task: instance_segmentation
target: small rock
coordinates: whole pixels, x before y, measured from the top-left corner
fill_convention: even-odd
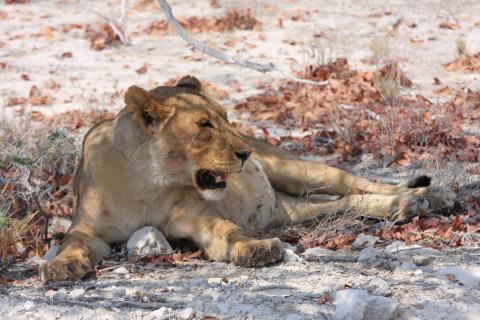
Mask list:
[[[44,256],[44,260],[48,261],[48,262],[52,260],[57,254],[60,248],[60,246],[59,245],[55,245],[49,248],[49,249]]]
[[[398,308],[399,304],[394,300],[384,297],[371,295],[366,290],[354,289],[347,289],[345,290],[338,291],[333,294],[335,309],[335,319],[342,320],[361,320],[365,319],[374,320],[386,320],[395,319],[398,313]]]
[[[24,243],[18,242],[16,242],[16,246],[17,254],[21,256],[22,256],[26,254],[26,247],[22,244]]]
[[[85,290],[82,288],[77,288],[70,291],[68,295],[70,299],[77,299],[81,297],[85,294]]]
[[[359,233],[361,234],[358,234],[355,240],[352,244],[352,248],[355,249],[360,249],[365,247],[372,246],[378,241],[379,237],[374,236],[370,235],[366,235],[363,233]]]
[[[358,262],[372,262],[376,260],[378,256],[379,252],[373,247],[372,246],[368,246],[368,247],[362,250],[358,258]]]
[[[304,251],[303,255],[307,261],[312,261],[323,260],[321,259],[327,256],[331,256],[335,252],[320,247],[313,247],[315,248],[310,248]]]
[[[178,312],[178,317],[183,320],[189,320],[193,318],[194,316],[194,310],[191,308],[186,308]]]
[[[144,296],[144,292],[142,288],[136,287],[132,287],[134,288],[126,288],[125,291],[125,295],[132,297],[138,298],[142,298]]]
[[[126,268],[122,266],[122,267],[117,268],[113,270],[113,273],[118,274],[129,274],[130,272]]]
[[[162,320],[170,318],[170,316],[173,312],[174,311],[170,308],[162,307],[161,308],[151,312],[151,313],[148,314],[148,319],[153,320]]]
[[[65,300],[67,296],[67,292],[65,288],[62,288],[56,291],[54,290],[48,290],[45,294],[46,297],[51,300],[62,301],[64,301]]]
[[[404,262],[401,263],[396,270],[397,271],[405,271],[410,272],[415,271],[417,270],[417,266],[413,263],[404,261]]]
[[[158,229],[148,226],[140,229],[133,233],[129,239],[127,243],[127,248],[130,255],[151,255],[169,253],[173,251],[170,245],[164,236]]]
[[[113,296],[118,297],[125,296],[126,294],[126,289],[124,288],[122,288],[114,286],[112,287],[111,287],[110,291],[112,295]]]
[[[282,244],[284,248],[284,249],[288,249],[294,252],[295,253],[297,252],[298,248],[296,246],[292,245],[291,244],[287,242],[283,242]]]
[[[35,307],[35,303],[32,301],[29,300],[27,301],[23,304],[23,308],[25,311],[29,311],[33,309]]]
[[[416,269],[418,270],[414,271],[414,274],[417,276],[419,276],[423,274],[423,271],[420,269]]]
[[[432,257],[423,255],[415,255],[417,256],[413,256],[412,261],[413,259],[413,263],[417,266],[425,266],[429,265],[432,261]]]
[[[295,252],[289,249],[285,249],[284,252],[282,259],[282,262],[287,263],[304,263],[305,261],[302,257],[298,256]]]
[[[385,247],[385,253],[388,257],[392,258],[409,259],[414,255],[438,255],[437,251],[433,249],[414,244],[415,245],[407,245],[401,241],[395,241]]]
[[[363,289],[367,289],[368,292],[375,295],[382,296],[390,296],[392,293],[389,283],[384,280],[380,278],[372,278],[362,285],[358,286]]]
[[[394,271],[400,264],[398,261],[394,261],[383,259],[379,260],[377,260],[373,265],[374,268],[386,270],[390,271]]]
[[[456,266],[451,266],[453,267],[448,267],[437,272],[437,275],[444,277],[452,281],[457,281],[464,285],[468,287],[477,287],[480,283],[480,272],[474,272],[468,271]]]

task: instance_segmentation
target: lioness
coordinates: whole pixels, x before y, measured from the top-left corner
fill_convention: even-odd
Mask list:
[[[433,210],[449,210],[453,205],[455,194],[446,188],[428,187],[431,178],[423,176],[406,183],[395,185],[375,183],[323,164],[303,160],[283,150],[239,133],[229,124],[226,113],[222,107],[203,93],[199,79],[186,75],[173,87],[158,87],[148,92],[137,86],[130,87],[125,94],[126,106],[115,118],[95,125],[85,136],[82,155],[73,181],[75,215],[73,223],[57,256],[50,262],[42,266],[40,273],[43,281],[51,281],[82,278],[94,264],[110,253],[110,243],[124,241],[135,231],[143,226],[152,225],[162,230],[168,239],[188,238],[197,243],[211,259],[250,267],[271,264],[281,259],[283,252],[281,241],[277,238],[258,240],[248,236],[249,232],[273,225],[297,223],[330,213],[353,209],[366,216],[393,219],[403,219],[415,214],[427,204]],[[313,203],[298,196],[306,193],[338,195],[340,199]]]

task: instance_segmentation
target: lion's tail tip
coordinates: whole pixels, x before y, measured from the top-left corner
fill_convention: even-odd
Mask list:
[[[421,175],[421,176],[416,177],[407,181],[406,186],[409,188],[414,188],[425,187],[430,186],[431,182],[431,177],[425,175]]]

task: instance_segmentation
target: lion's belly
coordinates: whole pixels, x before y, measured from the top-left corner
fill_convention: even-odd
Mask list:
[[[228,182],[227,194],[224,199],[214,204],[221,216],[232,221],[244,229],[252,231],[263,229],[273,222],[276,214],[276,200],[274,190],[261,164],[257,161],[252,159],[246,162],[244,169],[241,174],[234,174],[229,177]]]

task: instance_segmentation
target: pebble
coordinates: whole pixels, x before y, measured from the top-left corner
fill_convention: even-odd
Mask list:
[[[152,255],[169,253],[173,251],[172,248],[166,239],[162,232],[155,228],[150,226],[146,226],[138,230],[132,234],[127,243],[127,248],[130,255]]]
[[[363,233],[359,233],[361,234],[358,234],[355,240],[352,244],[352,248],[355,249],[360,249],[365,247],[372,246],[378,241],[379,237],[374,236],[370,235],[366,235]]]
[[[417,266],[425,266],[429,265],[432,261],[432,257],[423,255],[415,255],[417,256],[413,256],[412,261],[413,259],[413,263]]]
[[[143,297],[144,293],[143,289],[138,287],[134,287],[130,288],[126,288],[125,291],[125,295],[132,297],[139,298]]]
[[[160,320],[169,319],[171,314],[173,313],[173,310],[171,308],[161,307],[161,308],[151,312],[151,313],[148,314],[147,318],[151,320]]]
[[[119,297],[126,295],[126,289],[124,288],[114,286],[112,287],[111,287],[110,291],[112,295],[112,296]]]
[[[82,288],[77,288],[70,291],[68,295],[70,299],[77,299],[84,296],[85,292],[86,291]]]
[[[48,290],[45,294],[46,297],[51,300],[62,301],[64,301],[65,300],[67,296],[67,292],[65,288],[62,288],[58,290]]]
[[[130,273],[127,268],[122,266],[122,267],[117,268],[113,270],[113,273],[118,274],[128,274]]]
[[[397,271],[406,271],[408,272],[415,271],[417,270],[417,266],[413,263],[404,261],[404,262],[401,263],[396,270]]]
[[[303,255],[307,261],[317,261],[322,259],[323,257],[330,256],[335,253],[334,251],[325,249],[320,247],[313,247],[315,248],[310,248],[304,251]]]
[[[367,282],[360,286],[361,288],[366,289],[369,293],[380,296],[389,296],[393,293],[388,282],[380,278],[374,278],[370,278]]]
[[[437,255],[438,253],[437,251],[431,248],[424,247],[416,244],[410,245],[405,244],[403,241],[399,241],[397,240],[385,247],[385,253],[388,257],[392,258],[409,259],[415,255]]]
[[[353,289],[347,289],[345,290],[338,291],[333,294],[335,309],[335,319],[340,320],[361,320],[365,319],[374,320],[386,320],[395,319],[398,313],[399,303],[389,298],[369,294],[367,290]]]
[[[295,253],[295,251],[289,249],[285,249],[284,252],[282,259],[282,262],[287,263],[304,263],[305,261],[304,259]]]
[[[368,246],[368,247],[362,250],[358,258],[358,262],[372,262],[376,260],[378,256],[379,252],[373,247],[372,246]]]
[[[23,304],[23,308],[25,311],[29,311],[33,309],[35,307],[35,303],[32,301],[29,300],[27,301]]]
[[[191,308],[186,308],[178,312],[178,317],[183,320],[189,320],[193,318],[195,313],[194,314],[194,310]]]

